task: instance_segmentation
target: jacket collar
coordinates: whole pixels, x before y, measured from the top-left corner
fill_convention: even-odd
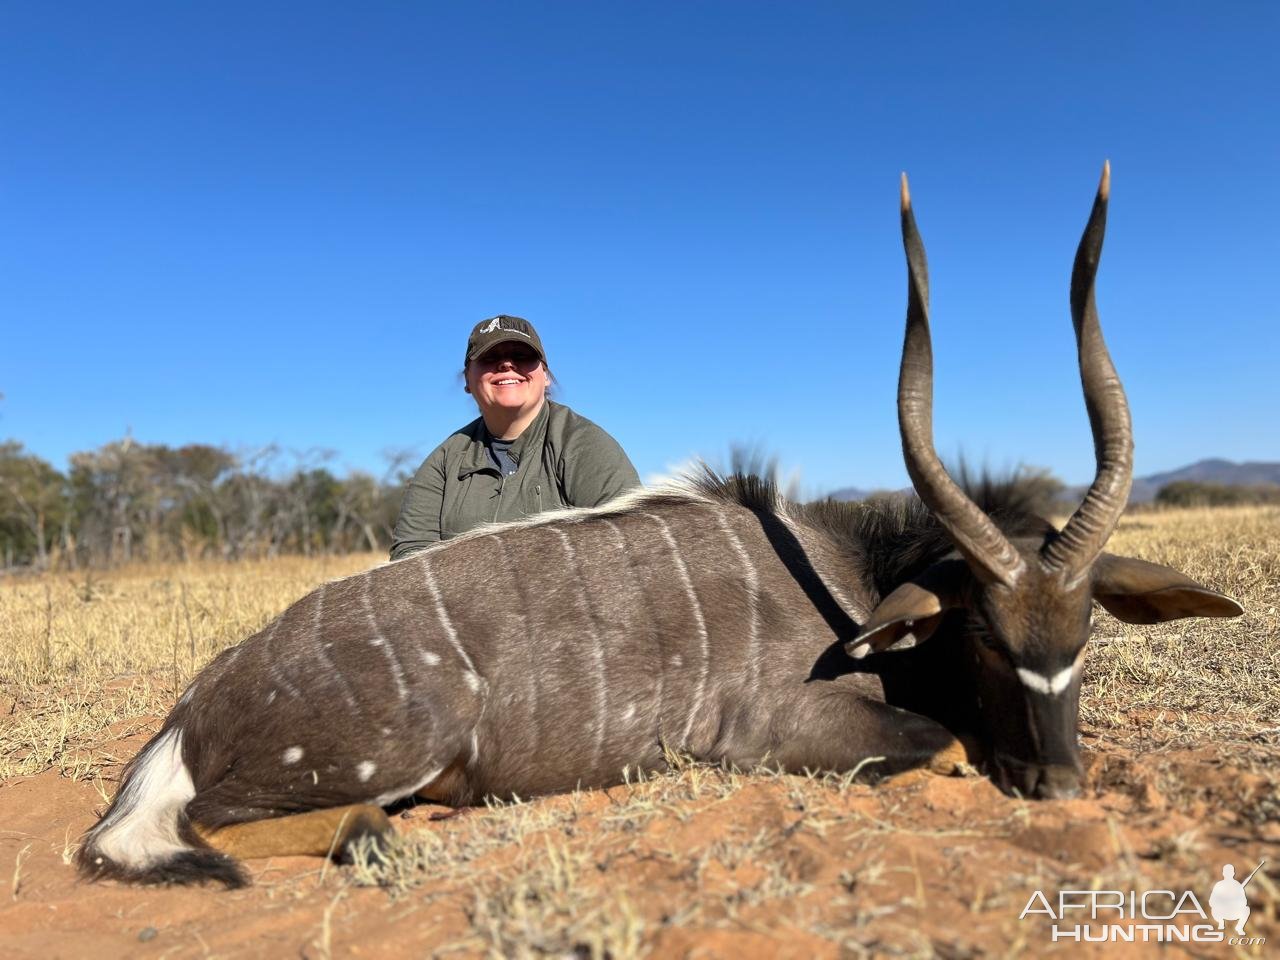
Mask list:
[[[462,480],[474,473],[485,470],[497,472],[486,448],[490,435],[481,416],[466,430],[471,440],[460,461],[457,477]],[[510,455],[519,467],[527,452],[535,452],[541,448],[545,439],[552,401],[545,399],[542,407],[535,419],[519,436],[510,448]]]

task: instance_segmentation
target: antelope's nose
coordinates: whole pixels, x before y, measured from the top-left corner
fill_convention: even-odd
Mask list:
[[[1079,768],[1071,763],[1044,763],[1028,762],[1006,754],[996,754],[994,758],[996,783],[1004,792],[1034,799],[1069,799],[1080,795],[1082,774]]]
[[[1047,765],[1039,768],[1037,778],[1032,795],[1038,799],[1067,799],[1079,796],[1081,792],[1081,775],[1073,766],[1063,765]]]

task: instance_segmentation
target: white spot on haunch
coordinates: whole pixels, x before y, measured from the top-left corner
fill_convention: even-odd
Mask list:
[[[636,710],[636,706],[633,704],[628,706],[622,715],[621,719],[624,721],[630,721],[635,716]]]
[[[359,763],[356,768],[357,776],[361,783],[366,782],[371,779],[377,768],[375,763],[367,760]]]
[[[439,665],[440,661],[440,657],[435,653],[428,651],[420,651],[421,658],[426,665],[433,667]]]
[[[300,746],[293,746],[288,748],[283,752],[282,759],[285,765],[290,765],[295,764],[303,758],[304,752]]]
[[[385,736],[390,736],[393,730],[389,727],[383,726],[381,729],[381,733]]]
[[[270,706],[274,702],[277,697],[277,691],[274,689],[269,692],[269,693],[266,699],[266,705]]]
[[[481,685],[481,678],[474,672],[469,670],[464,672],[463,676],[469,688],[474,692],[479,692]]]
[[[683,665],[683,661],[681,655],[675,654],[670,659],[670,665],[675,668],[681,668]]]

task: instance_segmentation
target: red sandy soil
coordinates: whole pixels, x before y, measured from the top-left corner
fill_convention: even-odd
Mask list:
[[[839,789],[794,777],[744,777],[736,790],[715,769],[673,778],[656,811],[633,817],[627,813],[628,787],[533,801],[563,816],[546,830],[488,850],[466,865],[471,877],[418,875],[419,886],[398,891],[352,886],[350,872],[313,859],[287,858],[249,862],[254,886],[230,892],[215,888],[142,888],[78,881],[66,854],[104,806],[96,787],[49,772],[0,783],[0,955],[6,958],[183,957],[590,956],[591,910],[624,895],[635,914],[640,955],[701,958],[1038,955],[1118,957],[1155,955],[1156,945],[1053,945],[1045,917],[1018,919],[1035,888],[1053,899],[1060,888],[1192,890],[1205,908],[1222,864],[1234,863],[1240,879],[1264,856],[1269,862],[1249,890],[1253,911],[1247,933],[1268,943],[1237,948],[1220,943],[1174,946],[1173,953],[1204,957],[1264,955],[1280,946],[1275,890],[1280,872],[1280,808],[1266,767],[1278,754],[1274,743],[1167,746],[1140,756],[1086,729],[1088,787],[1082,800],[1030,803],[1002,796],[984,777],[916,773],[879,785]],[[583,866],[562,898],[567,916],[545,894],[521,892],[502,908],[504,887],[519,871],[546,868],[555,848],[584,853]],[[395,821],[400,830],[463,831],[496,814],[480,810],[433,822],[430,807],[417,807]],[[148,735],[136,732],[103,747],[122,759],[134,755]],[[158,729],[159,719],[140,718],[147,732]]]

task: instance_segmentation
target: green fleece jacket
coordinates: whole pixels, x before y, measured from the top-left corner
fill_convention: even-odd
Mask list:
[[[514,474],[503,478],[486,449],[487,430],[481,417],[451,435],[426,458],[408,486],[394,531],[391,559],[395,560],[484,523],[521,519],[552,508],[597,506],[640,484],[638,474],[619,444],[600,427],[561,404],[547,400],[537,417],[511,446],[510,455],[519,467]]]

